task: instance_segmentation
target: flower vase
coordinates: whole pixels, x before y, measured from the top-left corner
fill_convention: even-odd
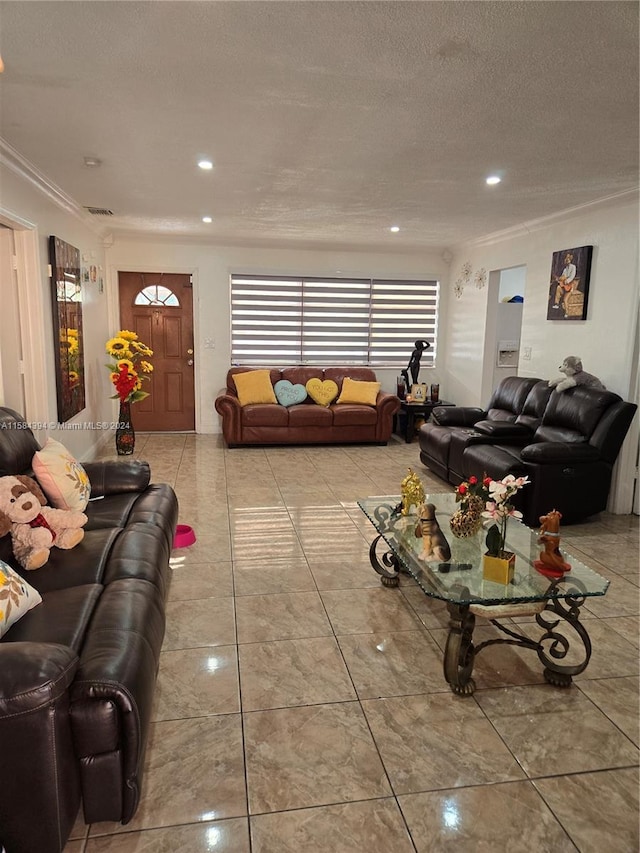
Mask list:
[[[500,551],[498,556],[493,556],[485,553],[482,560],[483,574],[483,579],[506,585],[512,581],[514,576],[515,560],[515,553],[506,551]]]
[[[463,502],[460,509],[453,513],[450,520],[450,527],[453,534],[458,538],[467,538],[473,536],[478,533],[482,525],[482,513],[485,503],[481,497],[472,495],[467,498]]]
[[[135,445],[135,434],[131,418],[131,404],[128,402],[121,402],[116,434],[116,449],[118,455],[129,455],[133,454]]]

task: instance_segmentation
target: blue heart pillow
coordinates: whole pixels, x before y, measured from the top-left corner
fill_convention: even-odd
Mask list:
[[[275,395],[279,404],[286,407],[301,403],[307,398],[307,391],[304,385],[300,384],[293,384],[288,380],[280,380],[274,384]]]

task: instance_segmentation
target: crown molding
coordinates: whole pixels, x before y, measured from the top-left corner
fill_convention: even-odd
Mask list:
[[[4,139],[0,136],[0,164],[5,166],[67,213],[77,218],[94,233],[102,235],[104,230],[100,228],[92,221],[82,206],[60,188],[33,164],[23,156]]]
[[[476,239],[467,241],[461,241],[456,247],[457,251],[490,246],[508,240],[529,235],[530,233],[541,230],[552,225],[559,220],[581,215],[589,211],[601,208],[612,207],[624,203],[638,201],[640,190],[640,186],[560,211],[555,212],[533,220],[526,221],[497,232],[492,233]]]

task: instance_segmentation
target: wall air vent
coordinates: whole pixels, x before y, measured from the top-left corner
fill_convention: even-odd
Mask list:
[[[89,214],[97,216],[112,216],[114,215],[113,211],[105,208],[87,206],[85,209]]]

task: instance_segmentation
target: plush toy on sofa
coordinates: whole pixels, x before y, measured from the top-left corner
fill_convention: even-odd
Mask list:
[[[605,387],[597,377],[584,371],[580,357],[574,356],[568,356],[563,362],[559,369],[564,375],[548,382],[549,387],[553,387],[556,392],[563,392],[569,388],[581,385],[601,390],[606,390]]]
[[[0,536],[11,533],[14,554],[19,563],[28,570],[40,568],[48,561],[50,548],[54,546],[63,549],[71,549],[83,539],[84,535],[82,528],[88,519],[83,512],[56,509],[46,506],[46,499],[36,481],[26,475],[0,477]]]

